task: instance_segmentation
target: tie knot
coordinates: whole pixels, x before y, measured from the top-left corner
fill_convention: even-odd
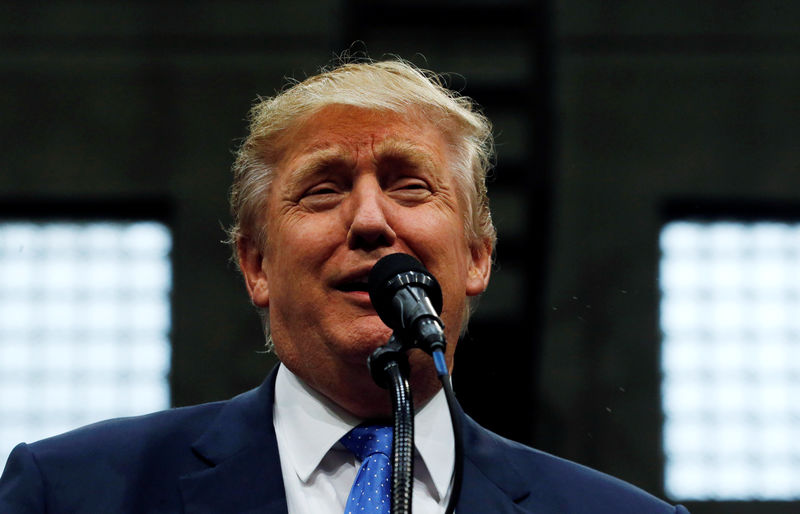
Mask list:
[[[360,460],[363,461],[369,456],[376,453],[380,453],[388,457],[391,455],[392,439],[392,428],[388,426],[374,425],[360,426],[354,428],[341,439],[342,444]]]

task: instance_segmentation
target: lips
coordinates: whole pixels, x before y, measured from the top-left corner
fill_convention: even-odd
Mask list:
[[[367,266],[347,273],[334,281],[334,288],[343,292],[353,292],[368,293],[368,276],[372,266]]]
[[[368,285],[366,279],[362,280],[349,282],[345,282],[338,285],[336,287],[338,290],[346,292],[368,292]]]

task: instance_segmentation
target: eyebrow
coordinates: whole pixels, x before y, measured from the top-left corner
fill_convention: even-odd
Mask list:
[[[432,171],[436,169],[436,164],[430,153],[425,148],[402,139],[388,137],[375,145],[375,153],[379,164],[383,161],[400,160],[421,170]],[[321,171],[334,165],[353,166],[354,162],[350,154],[337,145],[322,145],[302,156],[300,164],[291,170],[290,175],[294,183],[299,183]]]
[[[402,139],[387,138],[376,145],[375,150],[379,161],[390,159],[400,159],[420,169],[431,171],[436,169],[436,164],[430,153],[425,148]]]
[[[338,146],[328,146],[326,145],[303,156],[300,165],[292,169],[290,173],[293,181],[298,183],[332,165],[339,164],[352,165],[352,158]]]

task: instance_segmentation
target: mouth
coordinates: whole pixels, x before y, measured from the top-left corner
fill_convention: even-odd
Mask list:
[[[359,292],[368,293],[368,288],[366,283],[356,282],[349,282],[338,285],[337,289],[344,292]]]
[[[363,293],[368,294],[369,289],[368,286],[368,273],[357,273],[343,279],[335,285],[335,289],[348,293]]]

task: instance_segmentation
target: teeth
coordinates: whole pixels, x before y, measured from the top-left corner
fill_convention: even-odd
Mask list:
[[[348,292],[359,291],[368,292],[368,277],[365,273],[364,275],[356,276],[348,280],[341,283],[336,287],[339,289]]]
[[[344,291],[367,291],[367,278],[357,278],[341,284],[338,288]]]
[[[341,285],[339,289],[346,291],[367,291],[366,282],[350,282]]]

